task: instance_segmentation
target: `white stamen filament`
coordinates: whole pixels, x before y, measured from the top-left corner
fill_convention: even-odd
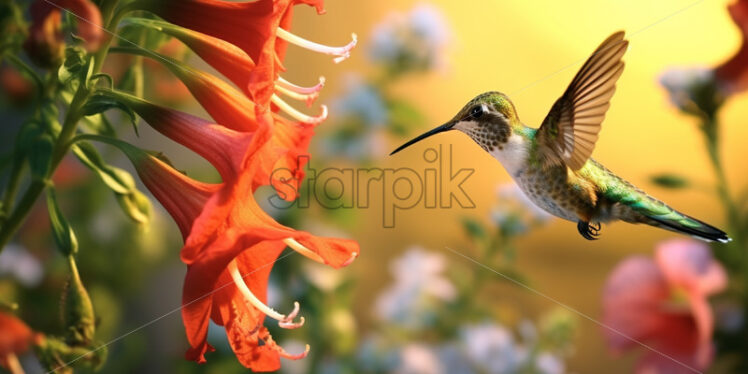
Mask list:
[[[321,106],[322,113],[318,116],[310,116],[300,112],[287,103],[279,97],[277,95],[273,94],[271,98],[272,103],[279,107],[283,111],[293,118],[301,122],[314,125],[318,124],[322,122],[327,118],[328,114],[328,108],[324,105]]]
[[[294,239],[292,238],[288,238],[283,240],[285,244],[295,251],[312,260],[322,264],[326,264],[324,260],[321,256],[314,252],[309,249]]]
[[[5,358],[8,369],[12,374],[25,374],[25,372],[19,361],[17,356],[13,353],[11,352],[6,355]]]
[[[299,86],[288,81],[281,77],[276,80],[276,85],[281,86],[289,90],[302,94],[308,94],[317,92],[321,91],[325,84],[325,77],[321,76],[317,85],[311,87],[307,87]]]
[[[236,260],[232,260],[228,266],[229,273],[237,287],[247,301],[263,313],[268,316],[279,321],[279,327],[290,329],[301,327],[305,323],[304,316],[300,318],[299,322],[293,322],[299,311],[299,302],[294,302],[294,310],[287,315],[283,315],[266,305],[253,294],[244,281],[242,276],[239,272]]]
[[[307,94],[298,93],[281,86],[276,83],[275,86],[275,90],[291,98],[296,100],[305,102],[308,107],[310,108],[314,101],[318,98],[319,94],[318,92],[315,92]]]
[[[338,56],[333,60],[336,64],[350,57],[350,51],[354,48],[357,43],[357,37],[355,33],[352,34],[352,41],[346,45],[341,47],[333,47],[310,41],[295,35],[282,28],[278,27],[276,35],[282,39],[288,42],[310,50],[329,55]]]

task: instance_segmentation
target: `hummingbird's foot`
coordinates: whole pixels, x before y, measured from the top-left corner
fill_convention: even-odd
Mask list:
[[[600,236],[601,225],[599,222],[595,224],[590,224],[592,223],[582,221],[578,221],[577,228],[582,237],[588,240],[596,240],[598,236]]]

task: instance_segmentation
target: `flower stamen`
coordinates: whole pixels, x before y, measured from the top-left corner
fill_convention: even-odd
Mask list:
[[[310,116],[300,112],[287,103],[285,101],[275,94],[273,94],[271,98],[272,103],[274,104],[290,116],[295,119],[301,122],[314,125],[318,124],[322,122],[327,118],[328,114],[328,110],[325,105],[321,105],[321,109],[322,113],[318,116]]]
[[[236,260],[233,260],[229,263],[228,268],[229,272],[235,284],[246,300],[253,306],[269,317],[278,320],[280,328],[292,329],[300,327],[305,323],[304,317],[300,318],[299,322],[293,322],[293,320],[298,314],[300,307],[298,302],[294,302],[294,310],[286,316],[276,311],[262,302],[253,294],[244,281],[242,276],[239,272]]]
[[[309,94],[298,93],[281,86],[276,83],[275,88],[276,91],[285,95],[293,99],[305,102],[308,107],[311,107],[314,101],[318,98],[319,94],[318,92],[309,93]]]
[[[310,41],[295,35],[282,28],[278,27],[276,35],[282,39],[288,42],[313,51],[324,54],[335,56],[334,61],[335,63],[339,63],[350,57],[350,51],[357,45],[357,36],[354,32],[351,36],[352,40],[347,45],[340,47],[333,47]]]
[[[283,240],[285,244],[295,251],[312,260],[321,264],[325,264],[324,259],[319,255],[292,238],[288,238]]]
[[[266,344],[276,350],[280,356],[289,359],[293,360],[297,360],[305,358],[308,354],[310,350],[310,345],[308,344],[305,345],[305,349],[302,353],[296,354],[290,354],[273,340],[272,336],[268,334],[267,338],[264,340]]]
[[[344,262],[341,266],[344,267],[349,265],[357,258],[359,253],[357,252],[352,252],[350,258]]]
[[[281,77],[278,77],[277,82],[276,80],[276,85],[281,86],[289,90],[299,93],[304,94],[308,94],[321,91],[324,86],[326,81],[324,76],[319,76],[319,83],[311,87],[307,87],[299,86],[288,81]]]

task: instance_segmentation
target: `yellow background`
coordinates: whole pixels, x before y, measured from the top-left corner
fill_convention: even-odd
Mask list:
[[[413,136],[449,119],[465,102],[481,92],[495,89],[511,95],[523,122],[536,128],[581,64],[601,41],[618,29],[626,30],[630,41],[625,72],[621,78],[593,157],[615,172],[679,210],[724,228],[724,214],[714,194],[698,189],[671,191],[652,186],[648,177],[663,170],[681,174],[700,184],[713,183],[713,174],[694,120],[675,111],[657,80],[667,67],[714,66],[735,53],[741,39],[727,12],[727,1],[703,1],[683,10],[695,1],[459,1],[445,0],[430,2],[443,12],[452,29],[453,42],[446,55],[447,67],[443,71],[407,79],[396,86],[396,93],[418,105],[432,125],[413,131]],[[386,157],[374,166],[426,168],[421,152],[429,146],[454,144],[454,166],[476,168],[476,172],[464,186],[478,208],[399,211],[395,229],[383,229],[379,209],[360,210],[360,224],[352,233],[362,246],[362,255],[349,270],[360,278],[356,313],[364,324],[372,316],[370,294],[389,282],[388,263],[410,245],[418,243],[443,254],[454,263],[466,261],[445,249],[445,245],[470,254],[458,219],[464,215],[485,219],[496,200],[495,187],[511,179],[499,164],[462,134],[453,131],[431,138],[394,157]],[[601,239],[593,242],[582,239],[572,223],[557,219],[519,242],[519,269],[532,280],[533,288],[596,319],[601,317],[600,294],[609,271],[624,257],[635,253],[650,255],[657,242],[676,235],[651,228],[620,223],[604,226]],[[329,13],[318,17],[312,9],[300,5],[295,12],[293,32],[309,39],[333,45],[347,43],[349,32],[357,32],[361,44],[351,59],[335,66],[329,58],[291,47],[285,64],[289,71],[284,76],[295,83],[312,83],[320,73],[329,79],[321,103],[340,93],[343,72],[352,71],[371,72],[365,49],[372,27],[392,11],[408,12],[417,2],[385,0],[367,1],[330,1],[325,5]],[[748,95],[744,94],[731,98],[721,112],[722,156],[734,195],[746,181]],[[606,372],[629,372],[635,355],[625,354],[623,364],[606,353],[600,326],[580,316],[576,353],[571,360],[571,371],[583,373]],[[491,295],[497,308],[511,304],[523,315],[532,317],[554,305],[549,300],[509,285],[498,287]],[[393,148],[405,139],[390,139]]]

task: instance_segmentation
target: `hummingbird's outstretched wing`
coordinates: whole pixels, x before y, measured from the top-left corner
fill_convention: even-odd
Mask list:
[[[574,170],[580,169],[591,155],[606,112],[609,107],[609,102],[615,91],[615,84],[625,68],[622,59],[629,43],[624,38],[624,32],[620,31],[607,38],[595,51],[580,69],[564,93],[554,104],[538,131],[538,139],[540,146],[543,165],[564,164]]]

